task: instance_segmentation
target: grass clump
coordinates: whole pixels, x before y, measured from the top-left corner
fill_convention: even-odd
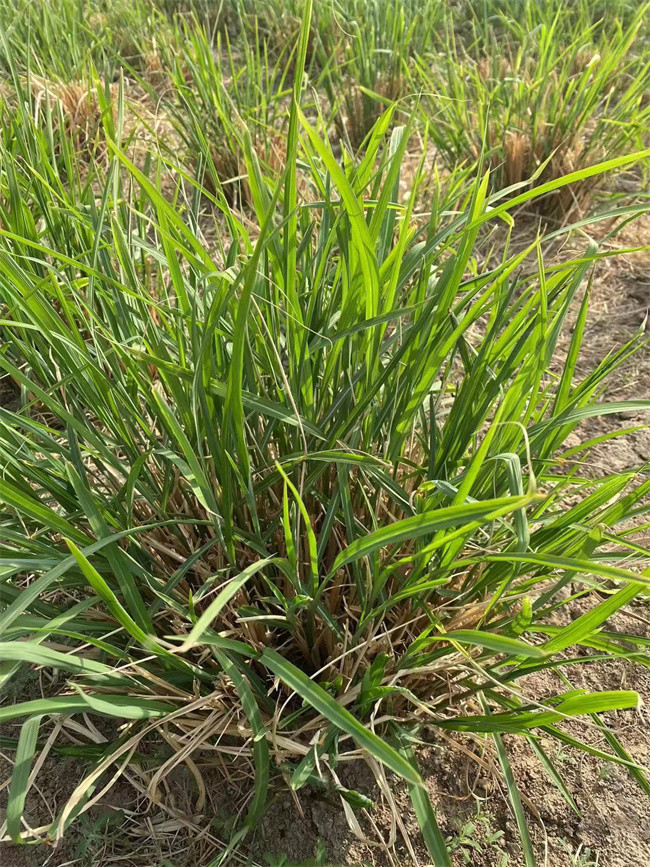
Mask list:
[[[155,53],[156,39],[165,34],[169,22],[154,5],[146,0],[89,0],[54,0],[48,2],[25,0],[1,0],[0,5],[0,67],[9,72],[15,68],[48,78],[65,81],[83,78],[87,74],[89,65],[93,65],[111,82],[124,64],[137,68],[146,66],[148,56]]]
[[[337,135],[351,151],[357,150],[387,106],[405,99],[412,93],[411,72],[412,58],[431,42],[437,30],[444,22],[443,8],[437,1],[417,4],[400,0],[357,0],[333,17],[337,27],[319,28],[317,33],[324,45],[324,55],[331,60],[322,73],[322,80],[330,101],[333,120]],[[338,30],[338,40],[331,38]]]
[[[423,105],[430,118],[428,129],[447,165],[484,160],[492,169],[493,189],[505,189],[529,181],[539,184],[642,146],[648,139],[650,116],[646,93],[648,69],[643,53],[634,49],[648,13],[648,5],[640,6],[632,21],[625,27],[618,22],[593,23],[581,4],[582,15],[571,17],[559,7],[543,14],[528,5],[523,25],[515,18],[497,18],[497,25],[468,47],[458,42],[452,51],[441,48],[442,62],[419,57],[417,73],[424,93]],[[551,216],[567,215],[574,207],[584,212],[597,180],[590,180],[561,190],[535,203]]]
[[[208,32],[196,19],[189,23],[183,22],[173,42],[181,48],[170,63],[172,84],[170,110],[176,131],[185,145],[196,175],[212,194],[218,193],[229,204],[250,205],[250,187],[245,177],[244,139],[249,137],[258,157],[266,168],[279,168],[284,159],[288,96],[291,91],[289,72],[293,53],[289,46],[275,61],[270,61],[267,43],[257,38],[251,41],[243,37],[235,50],[227,37],[217,34],[215,47]]]
[[[205,30],[195,24],[181,31],[187,47],[173,72],[176,122],[213,184],[162,149],[133,160],[120,93],[113,113],[97,88],[104,155],[91,155],[85,173],[70,171],[73,133],[65,125],[43,129],[19,104],[0,156],[0,366],[15,398],[0,410],[0,685],[8,689],[27,665],[63,673],[65,682],[40,698],[2,704],[0,723],[20,723],[3,836],[16,842],[59,841],[126,772],[155,804],[175,768],[185,763],[196,784],[195,815],[201,815],[214,758],[226,775],[243,774],[236,827],[221,857],[223,862],[260,819],[274,786],[328,786],[351,816],[371,808],[368,798],[346,787],[339,771],[350,760],[365,759],[385,792],[399,776],[406,784],[432,863],[443,865],[470,843],[445,838],[417,765],[417,748],[444,732],[466,732],[487,746],[504,775],[527,866],[535,859],[527,818],[502,735],[525,738],[568,800],[562,777],[538,744],[539,731],[589,753],[595,749],[564,729],[566,719],[637,707],[632,690],[574,691],[571,668],[586,659],[625,659],[645,653],[643,638],[604,631],[607,620],[648,588],[647,552],[629,532],[629,521],[645,514],[650,483],[635,472],[584,478],[574,460],[610,435],[574,447],[569,439],[584,419],[649,408],[644,401],[603,402],[606,380],[643,342],[637,336],[586,374],[578,375],[592,266],[610,251],[596,240],[604,222],[597,214],[580,223],[582,247],[560,264],[546,255],[551,242],[569,236],[569,225],[514,252],[512,211],[649,157],[647,151],[583,167],[507,197],[492,194],[489,170],[468,182],[461,172],[431,198],[425,152],[402,193],[408,149],[417,132],[417,116],[400,125],[393,104],[375,119],[356,158],[338,151],[301,109],[311,13],[307,3],[291,70],[273,90],[285,100],[283,156],[278,166],[260,152],[252,115],[229,116],[239,81],[226,82]],[[25,802],[48,753],[71,746],[82,749],[87,765],[75,790],[46,826],[28,825]],[[246,218],[213,153],[223,128],[248,188]],[[613,731],[605,728],[609,751],[598,754],[625,765],[643,792],[650,786]],[[607,213],[607,243],[645,208],[623,204]],[[557,694],[540,701],[527,676],[545,670],[559,673]],[[206,199],[223,218],[218,237],[209,242],[201,228]],[[585,614],[559,627],[557,618],[576,597],[586,600]],[[566,325],[574,326],[561,368],[552,366]],[[488,255],[486,236],[495,225],[510,227]],[[256,69],[268,63],[263,51],[249,56]],[[254,79],[255,105],[268,106]]]

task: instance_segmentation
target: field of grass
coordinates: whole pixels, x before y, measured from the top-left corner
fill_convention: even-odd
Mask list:
[[[345,863],[559,865],[540,839],[538,804],[512,756],[523,748],[564,807],[581,812],[562,768],[564,752],[628,775],[638,801],[648,804],[650,773],[621,732],[620,719],[643,724],[634,677],[582,687],[581,671],[642,671],[650,665],[648,623],[650,474],[642,458],[623,467],[613,458],[620,443],[645,432],[650,401],[644,312],[631,328],[607,327],[616,345],[590,342],[590,297],[615,261],[629,274],[645,251],[640,227],[650,214],[650,7],[626,0],[0,0],[0,768],[0,863],[118,865],[293,864],[296,853],[258,842],[278,799],[322,803],[365,848]],[[476,818],[456,822],[426,762],[432,750],[444,758],[461,751],[510,811],[508,830],[493,830],[478,798]],[[565,864],[633,864],[639,859],[603,862],[579,840],[568,843]],[[316,833],[307,864],[340,863]],[[357,783],[365,763],[373,791]],[[130,836],[120,840],[123,817],[131,816]]]

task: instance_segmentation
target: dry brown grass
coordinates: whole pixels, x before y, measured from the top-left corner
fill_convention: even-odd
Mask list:
[[[59,126],[61,131],[71,141],[79,157],[88,159],[100,156],[105,148],[103,137],[103,112],[98,94],[97,87],[104,89],[113,119],[115,121],[119,94],[119,83],[106,84],[101,78],[97,85],[83,80],[75,80],[68,82],[57,81],[32,74],[28,81],[28,86],[34,101],[34,112],[36,117],[45,113],[51,116],[55,131]]]

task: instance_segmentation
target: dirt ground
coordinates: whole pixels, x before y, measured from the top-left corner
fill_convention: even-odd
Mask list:
[[[526,805],[539,864],[551,867],[637,867],[650,864],[650,801],[622,766],[609,764],[542,738],[541,744],[560,772],[577,810],[570,807],[524,740],[505,737],[510,757]],[[0,867],[62,867],[73,864],[112,867],[204,867],[222,850],[234,818],[232,794],[217,773],[202,816],[193,815],[195,797],[189,776],[179,770],[166,809],[155,807],[124,779],[113,788],[106,801],[72,829],[62,848],[0,846]],[[351,831],[337,796],[311,792],[275,795],[250,843],[247,858],[239,855],[226,862],[273,866],[316,863],[323,865],[362,864],[397,867],[428,862],[405,789],[392,779],[392,806],[373,771],[363,763],[342,768],[341,782],[373,798],[376,808],[359,818],[362,840]],[[469,737],[441,735],[439,730],[429,731],[430,745],[418,755],[444,834],[457,839],[453,864],[480,867],[521,867],[524,863],[515,821],[494,770],[494,761],[484,742]],[[650,253],[634,253],[600,262],[594,279],[581,373],[643,327],[650,303]],[[571,670],[572,687],[591,689],[636,689],[643,699],[638,710],[608,714],[607,721],[639,765],[650,767],[650,670],[639,663],[596,663]],[[71,792],[80,775],[74,760],[49,758],[27,803],[27,815],[37,824],[46,823]],[[596,449],[589,471],[597,475],[638,467],[650,461],[650,429],[644,429]],[[608,399],[650,398],[650,350],[646,347],[621,368],[609,384]],[[613,617],[608,628],[650,636],[650,609],[644,601]],[[576,441],[649,420],[641,415],[595,419],[585,424]],[[615,242],[623,248],[650,242],[650,219],[631,225]],[[574,721],[565,730],[604,750],[608,747],[596,725]],[[554,674],[533,674],[536,697],[554,694],[561,685]],[[0,786],[8,779],[12,758],[0,748]],[[562,616],[578,617],[591,603],[580,600]],[[9,725],[0,734],[15,737],[18,729]],[[0,789],[0,811],[7,787]],[[26,684],[27,692],[40,685]]]

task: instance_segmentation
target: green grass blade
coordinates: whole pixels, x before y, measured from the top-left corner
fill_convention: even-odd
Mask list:
[[[301,671],[274,651],[268,648],[261,653],[260,662],[332,724],[348,734],[364,749],[380,762],[414,786],[422,787],[423,783],[419,774],[407,760],[396,750],[363,725],[348,711],[336,702],[337,701]]]

